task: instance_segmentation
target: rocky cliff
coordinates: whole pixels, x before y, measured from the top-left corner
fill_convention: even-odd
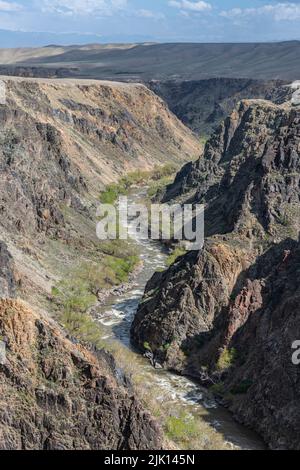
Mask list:
[[[34,312],[19,301],[9,300],[0,300],[0,335],[6,346],[6,360],[0,363],[0,450],[118,450],[157,449],[161,448],[162,442],[161,431],[135,397],[129,382],[117,368],[111,356],[102,351],[90,351],[74,343],[63,334],[56,325]]]
[[[266,99],[279,103],[286,100],[291,91],[288,87],[286,82],[278,80],[262,80],[235,78],[208,78],[210,79],[196,80],[151,81],[148,85],[155,93],[162,97],[172,111],[181,121],[195,132],[203,137],[209,136],[214,129],[228,116],[242,99]]]
[[[162,101],[144,86],[103,82],[33,80],[2,77],[5,85],[6,102],[0,105],[0,231],[0,329],[1,351],[0,380],[0,449],[157,449],[161,447],[162,437],[161,431],[140,403],[129,381],[117,367],[111,356],[66,336],[51,317],[59,318],[65,311],[53,302],[53,287],[83,265],[98,266],[105,256],[96,237],[96,208],[101,190],[107,184],[136,169],[151,169],[156,165],[185,160],[199,151],[199,144],[190,131],[183,126]],[[81,300],[91,292],[81,292],[71,277],[70,287]],[[3,359],[3,342],[7,357]],[[19,301],[15,297],[27,300],[26,304]],[[88,295],[93,303],[97,297]],[[86,309],[80,305],[80,315]]]
[[[11,298],[15,296],[16,290],[16,281],[14,273],[14,265],[12,257],[7,248],[6,244],[0,241],[0,298]]]
[[[150,280],[132,327],[132,340],[142,351],[150,348],[154,361],[178,372],[196,377],[205,384],[214,386],[238,419],[260,432],[272,448],[299,448],[298,408],[299,404],[299,368],[292,364],[291,344],[300,334],[298,327],[300,313],[297,302],[299,259],[298,236],[299,232],[300,130],[300,110],[289,103],[277,105],[264,101],[243,101],[207,143],[203,158],[184,167],[163,196],[163,201],[200,202],[206,205],[206,241],[202,252],[191,252],[179,258],[167,271],[157,274]]]
[[[206,204],[206,235],[224,234],[233,232],[251,238],[263,239],[267,236],[282,238],[287,235],[297,236],[299,229],[298,219],[299,209],[299,109],[288,104],[278,105],[262,100],[247,100],[241,102],[233,112],[222,124],[206,145],[204,156],[194,163],[186,165],[177,176],[174,183],[167,188],[163,201],[169,201],[175,198]]]
[[[151,169],[154,165],[185,160],[199,151],[199,144],[195,138],[168,109],[163,102],[144,86],[132,84],[119,84],[114,82],[13,79],[2,77],[6,88],[6,103],[0,106],[0,166],[1,176],[0,185],[1,237],[7,244],[23,280],[23,289],[26,296],[32,289],[50,292],[52,270],[61,266],[60,259],[71,255],[72,250],[93,248],[97,240],[95,234],[95,216],[97,200],[104,185],[138,168]],[[53,240],[70,247],[62,253]],[[60,273],[54,272],[54,277]]]

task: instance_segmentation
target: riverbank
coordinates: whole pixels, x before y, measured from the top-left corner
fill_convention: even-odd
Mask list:
[[[141,398],[144,404],[159,421],[167,437],[177,449],[208,449],[213,450],[252,449],[263,449],[265,446],[258,436],[234,421],[232,415],[219,405],[208,391],[188,378],[175,375],[167,371],[153,368],[147,359],[139,355],[132,347],[130,343],[130,327],[147,283],[155,271],[165,269],[168,255],[164,247],[156,241],[135,239],[133,230],[131,241],[136,250],[140,252],[140,257],[143,263],[143,268],[133,282],[130,289],[121,294],[117,292],[107,296],[95,311],[96,319],[102,331],[102,340],[106,348],[112,352],[118,364],[130,377],[137,395]],[[139,190],[129,196],[129,202],[136,203],[143,199],[145,191]]]

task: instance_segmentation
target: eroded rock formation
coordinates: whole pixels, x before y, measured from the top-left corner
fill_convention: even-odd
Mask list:
[[[132,341],[143,351],[150,349],[153,359],[166,367],[194,377],[206,384],[218,386],[218,393],[241,421],[259,431],[272,448],[299,448],[300,437],[298,412],[300,400],[300,370],[292,362],[292,342],[298,339],[300,313],[298,299],[299,260],[300,136],[300,110],[288,103],[279,106],[265,101],[243,101],[207,143],[203,158],[184,167],[163,196],[163,201],[200,202],[206,205],[206,241],[202,252],[190,252],[180,258],[165,272],[157,273],[149,283],[132,327]]]
[[[112,357],[103,351],[88,350],[66,338],[56,325],[34,312],[19,301],[11,300],[0,300],[0,335],[6,346],[6,359],[0,366],[0,448],[7,450],[80,450],[97,450],[104,449],[115,450],[159,449],[163,443],[160,429],[136,398],[129,382],[117,368]]]

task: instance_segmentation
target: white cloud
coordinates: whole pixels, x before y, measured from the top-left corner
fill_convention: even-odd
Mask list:
[[[220,16],[230,19],[239,19],[251,17],[261,17],[265,16],[270,18],[276,21],[295,21],[300,19],[300,6],[299,4],[287,2],[287,3],[268,4],[261,7],[255,8],[236,8],[229,10],[220,12]]]
[[[210,11],[212,8],[211,4],[206,2],[207,1],[200,1],[180,0],[171,0],[168,2],[169,6],[177,8],[183,11],[187,10],[197,12]]]
[[[136,12],[137,16],[145,18],[154,19],[161,19],[165,18],[165,15],[163,13],[151,11],[152,10],[142,9],[141,9]]]
[[[115,12],[124,9],[127,5],[127,0],[43,0],[43,11],[67,15],[89,15],[93,14],[97,15],[110,16]]]
[[[19,11],[23,9],[22,5],[19,4],[14,2],[0,1],[0,11],[8,12],[12,12]]]

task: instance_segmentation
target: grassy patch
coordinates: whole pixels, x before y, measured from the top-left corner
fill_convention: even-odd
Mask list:
[[[127,194],[126,190],[121,186],[119,184],[113,183],[109,185],[108,185],[102,193],[101,191],[100,198],[100,202],[103,204],[109,204],[113,205],[116,201],[120,195],[124,195]]]
[[[157,193],[161,191],[167,186],[172,183],[174,179],[174,175],[170,176],[167,176],[155,181],[152,181],[149,187],[147,194],[148,198],[150,199],[154,198],[157,194]]]
[[[190,440],[197,438],[198,432],[198,428],[195,420],[192,416],[187,413],[181,412],[179,416],[170,416],[166,419],[165,426],[165,430],[167,437],[177,444],[183,444],[181,443],[189,444]]]
[[[237,356],[237,352],[234,348],[230,349],[225,348],[222,352],[218,360],[217,365],[217,369],[221,371],[227,370],[229,368],[233,365],[236,360]]]
[[[169,267],[176,262],[176,261],[179,257],[184,255],[185,253],[186,255],[186,251],[184,248],[180,247],[176,247],[172,253],[169,256],[166,262],[167,266]]]
[[[67,330],[69,334],[79,339],[82,343],[92,344],[99,348],[103,347],[103,343],[102,338],[103,334],[100,327],[99,323],[95,322],[89,314],[80,312],[76,312],[71,310],[65,309],[59,318],[62,325]]]
[[[137,170],[128,174],[120,179],[118,183],[113,183],[107,186],[104,191],[100,195],[100,202],[104,204],[114,204],[117,200],[119,196],[128,194],[129,190],[135,185],[150,184],[152,181],[155,187],[163,186],[164,184],[168,184],[167,182],[176,172],[177,167],[172,164],[167,164],[163,166],[156,166],[153,170],[149,171]]]
[[[204,135],[200,137],[200,142],[204,147],[209,139],[209,136],[208,135]]]
[[[101,343],[101,333],[99,324],[94,321],[87,312],[97,301],[97,296],[101,290],[110,288],[127,282],[130,275],[139,261],[139,257],[135,254],[128,244],[118,241],[106,242],[99,248],[102,252],[99,258],[99,262],[95,262],[90,260],[83,262],[67,274],[64,279],[52,288],[52,296],[56,306],[57,317],[60,322],[71,335],[76,337],[84,343],[91,343],[99,347]]]
[[[143,345],[145,350],[150,351],[151,351],[151,347],[149,343],[145,341]]]

